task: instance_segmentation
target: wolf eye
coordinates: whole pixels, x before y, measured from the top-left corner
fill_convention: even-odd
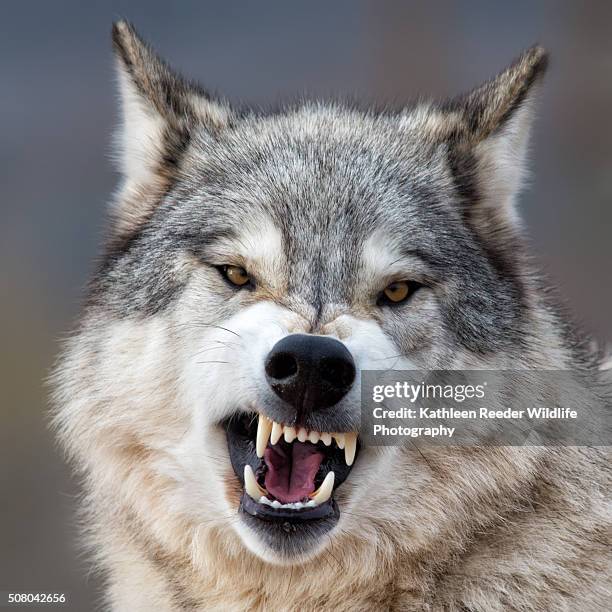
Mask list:
[[[390,284],[384,289],[379,298],[379,304],[395,305],[403,302],[411,296],[420,286],[418,283],[406,281],[398,281]]]
[[[250,278],[248,274],[245,269],[239,266],[227,265],[219,267],[221,272],[227,280],[233,284],[233,285],[241,287],[246,285],[250,282]]]

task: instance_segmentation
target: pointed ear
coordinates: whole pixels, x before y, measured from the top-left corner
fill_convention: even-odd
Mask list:
[[[123,185],[116,204],[117,230],[121,233],[132,231],[148,217],[171,183],[178,170],[182,158],[195,131],[204,130],[214,134],[228,125],[231,120],[231,112],[227,106],[212,100],[198,85],[188,82],[172,71],[138,35],[130,23],[119,21],[113,25],[112,39],[116,58],[121,101],[122,121],[118,136],[118,159],[123,178]]]
[[[529,134],[532,119],[536,86],[546,70],[548,57],[544,49],[536,46],[524,52],[515,62],[493,79],[467,94],[454,99],[433,110],[426,121],[434,140],[448,143],[449,161],[468,215],[479,217],[477,221],[491,223],[495,217],[506,222],[514,221],[513,203],[523,181]]]

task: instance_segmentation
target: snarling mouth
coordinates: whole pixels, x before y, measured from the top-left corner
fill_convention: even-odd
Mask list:
[[[339,516],[339,508],[334,499],[334,492],[348,477],[359,449],[358,437],[355,432],[321,432],[277,423],[260,413],[243,414],[225,422],[230,457],[234,471],[244,486],[240,509],[252,526],[257,529],[272,546],[279,548],[275,538],[281,537],[286,539],[293,534],[310,535],[327,531],[335,525]]]

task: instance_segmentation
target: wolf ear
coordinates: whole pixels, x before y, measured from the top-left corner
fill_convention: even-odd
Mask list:
[[[202,130],[215,133],[227,126],[231,120],[231,113],[228,107],[211,99],[198,85],[188,82],[172,71],[138,35],[132,25],[123,20],[113,24],[112,39],[116,57],[121,100],[122,122],[118,137],[118,159],[123,177],[123,186],[116,203],[117,229],[120,233],[132,231],[148,217],[165,192],[173,178],[195,130]]]
[[[515,62],[493,79],[467,94],[454,99],[435,109],[428,119],[428,123],[435,140],[447,143],[449,152],[449,161],[468,214],[480,216],[479,221],[490,223],[495,216],[509,221],[514,218],[513,203],[523,179],[529,132],[532,118],[536,85],[541,79],[547,67],[548,59],[546,52],[540,47],[536,46],[524,52]]]

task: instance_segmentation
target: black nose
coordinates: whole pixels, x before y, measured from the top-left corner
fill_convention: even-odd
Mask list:
[[[265,364],[266,377],[271,387],[278,396],[302,414],[333,406],[350,390],[355,378],[355,365],[351,354],[344,344],[330,337],[301,334],[292,334],[280,340],[270,351]]]

